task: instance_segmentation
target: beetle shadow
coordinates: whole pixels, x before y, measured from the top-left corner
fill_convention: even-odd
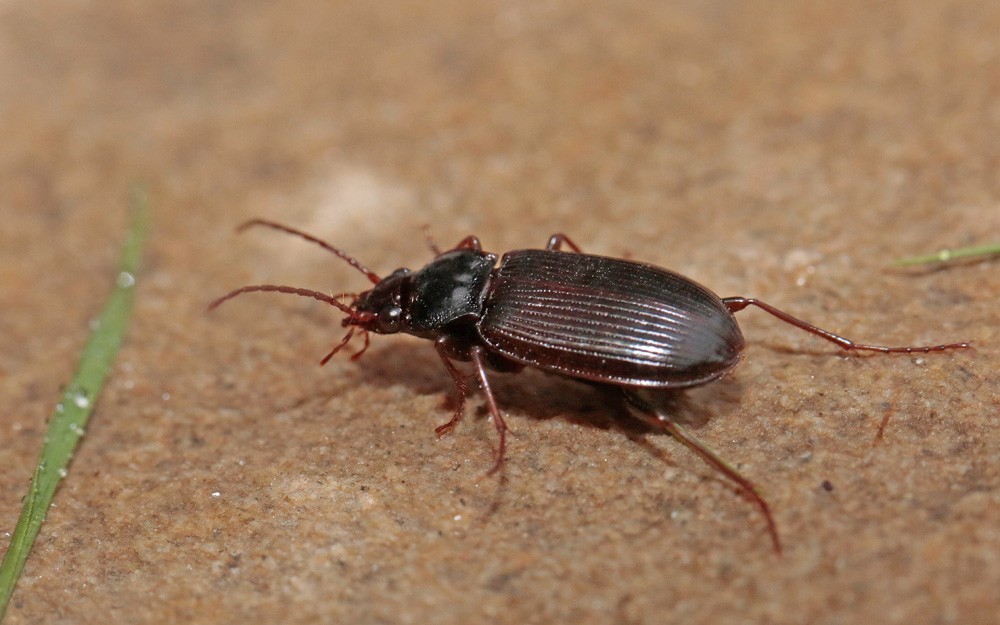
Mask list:
[[[527,368],[519,373],[487,372],[491,387],[502,413],[517,412],[537,421],[561,419],[574,424],[606,430],[617,429],[632,439],[665,432],[633,416],[626,407],[621,390],[615,386],[576,380]],[[456,407],[457,390],[435,351],[424,344],[403,342],[386,348],[373,348],[358,361],[359,377],[366,383],[378,386],[401,385],[420,395],[440,395],[442,423]],[[706,426],[715,416],[725,416],[725,407],[738,404],[743,384],[728,376],[705,387],[687,390],[659,390],[651,393],[658,411],[683,425],[696,430]],[[488,412],[475,378],[470,376],[470,389],[466,417],[487,418]],[[473,368],[467,363],[456,363],[462,371],[473,377]]]
[[[589,383],[531,369],[516,373],[487,372],[491,387],[500,409],[504,415],[516,412],[536,421],[559,419],[580,426],[617,431],[662,464],[671,467],[680,467],[675,458],[683,445],[657,444],[651,437],[671,437],[668,432],[636,417],[628,410],[622,390],[615,386]],[[445,423],[456,406],[457,392],[451,379],[433,348],[404,340],[398,344],[370,350],[357,364],[359,381],[376,386],[400,385],[420,395],[437,395],[441,397],[440,422],[428,424],[428,428]],[[652,403],[657,412],[690,429],[699,430],[716,417],[725,417],[732,407],[739,404],[743,388],[737,379],[727,377],[703,387],[685,390],[644,391],[643,397]],[[507,490],[507,474],[501,470],[497,475],[494,498],[480,522],[489,523],[503,506]],[[466,418],[486,419],[488,415],[486,404],[474,378],[470,382],[470,396],[466,406]],[[706,477],[728,487],[732,485],[721,475],[712,472]],[[457,363],[461,370],[471,375],[473,369],[466,363]]]

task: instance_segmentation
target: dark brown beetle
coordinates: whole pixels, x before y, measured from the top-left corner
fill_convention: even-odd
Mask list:
[[[740,486],[763,512],[776,552],[781,551],[777,528],[767,504],[754,485],[681,426],[667,418],[650,403],[644,389],[681,389],[709,383],[732,370],[739,363],[746,343],[733,314],[752,304],[796,327],[830,341],[846,350],[913,353],[968,348],[968,343],[913,347],[892,347],[860,344],[805,322],[756,299],[740,297],[720,298],[707,288],[679,274],[643,263],[585,254],[563,234],[552,235],[545,249],[508,251],[497,263],[497,255],[482,251],[478,238],[470,235],[451,250],[442,253],[431,243],[437,257],[419,271],[398,269],[383,279],[346,253],[304,232],[271,221],[253,220],[239,227],[263,226],[296,235],[331,251],[368,277],[375,286],[369,291],[330,296],[316,291],[277,285],[244,286],[210,303],[210,309],[242,293],[265,291],[287,293],[323,300],[344,312],[347,335],[320,361],[324,364],[349,343],[357,330],[363,334],[364,346],[353,358],[359,357],[368,347],[368,333],[392,334],[401,332],[432,340],[458,391],[458,403],[451,420],[435,429],[438,436],[452,429],[463,418],[468,381],[453,361],[472,361],[500,439],[491,473],[500,468],[504,459],[506,427],[488,381],[486,369],[509,372],[529,366],[560,375],[621,389],[628,407],[639,419],[668,432]],[[560,252],[564,244],[576,253]]]

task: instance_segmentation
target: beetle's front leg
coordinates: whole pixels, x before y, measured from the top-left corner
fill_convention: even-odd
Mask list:
[[[464,415],[466,399],[468,392],[467,376],[460,371],[452,361],[451,355],[453,352],[448,337],[443,335],[435,341],[435,347],[441,359],[452,378],[458,393],[456,408],[451,419],[447,422],[435,428],[435,433],[439,437],[451,431],[462,419]]]
[[[436,257],[438,257],[447,252],[464,249],[469,249],[476,252],[481,252],[482,248],[480,240],[477,236],[473,235],[468,236],[461,240],[455,247],[443,252],[439,247],[431,232],[430,227],[425,225],[423,229],[425,241]]]
[[[486,373],[486,367],[491,355],[480,346],[467,347],[464,345],[456,346],[453,338],[443,335],[435,341],[436,350],[452,378],[458,392],[458,404],[451,419],[447,422],[435,428],[435,433],[439,436],[451,431],[464,417],[466,398],[469,391],[467,377],[454,364],[453,359],[471,360],[474,366],[486,399],[488,407],[499,437],[496,460],[486,475],[491,475],[501,468],[505,453],[507,428],[493,394]],[[515,365],[506,370],[520,370],[520,365]]]
[[[583,253],[579,247],[566,235],[562,233],[555,233],[550,237],[545,250],[554,251],[561,251],[562,245],[564,244],[571,248],[574,252],[582,254]]]
[[[481,252],[482,250],[481,242],[477,236],[471,235],[461,240],[452,250],[469,249],[475,252]]]

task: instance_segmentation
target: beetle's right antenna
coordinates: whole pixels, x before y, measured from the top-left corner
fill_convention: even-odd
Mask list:
[[[257,226],[261,226],[285,232],[299,237],[316,244],[325,249],[333,253],[350,264],[353,267],[367,276],[370,281],[375,284],[379,283],[381,278],[354,257],[339,249],[313,236],[299,230],[271,221],[259,219],[253,219],[242,224],[235,231],[239,233],[251,227]]]

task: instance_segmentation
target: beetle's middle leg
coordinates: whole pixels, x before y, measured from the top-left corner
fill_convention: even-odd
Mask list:
[[[493,394],[486,374],[484,349],[478,345],[470,348],[469,353],[477,374],[499,437],[495,463],[488,471],[486,475],[490,475],[501,469],[505,453],[507,428]]]
[[[555,233],[550,237],[545,250],[554,251],[561,251],[561,249],[564,244],[573,250],[574,252],[582,254],[580,247],[573,242],[568,236],[562,233]]]
[[[451,351],[447,337],[443,336],[435,341],[435,347],[441,359],[452,378],[458,393],[456,408],[451,419],[447,422],[435,428],[435,433],[439,437],[451,431],[462,419],[464,415],[466,399],[468,392],[467,376],[455,366],[450,355]]]

